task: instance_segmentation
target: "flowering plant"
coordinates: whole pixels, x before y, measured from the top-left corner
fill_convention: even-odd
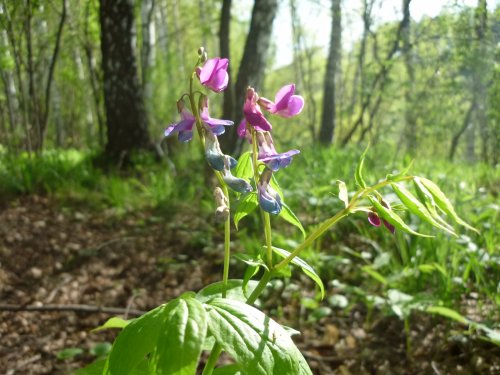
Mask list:
[[[192,141],[194,128],[204,151],[205,158],[217,178],[218,185],[214,190],[215,218],[224,223],[224,267],[221,281],[207,286],[197,292],[188,292],[131,321],[113,318],[104,324],[103,328],[122,328],[100,370],[104,374],[122,375],[134,373],[194,375],[200,367],[204,374],[247,374],[251,375],[288,374],[312,374],[310,368],[291,338],[290,331],[254,306],[271,279],[282,277],[293,264],[315,282],[324,297],[324,286],[320,277],[308,263],[299,257],[302,251],[341,220],[352,214],[363,211],[372,225],[379,226],[383,223],[392,233],[399,231],[418,236],[429,236],[413,231],[383,198],[382,190],[390,187],[400,200],[400,206],[436,228],[454,235],[454,230],[442,217],[447,216],[456,223],[471,228],[457,216],[453,207],[439,187],[429,180],[406,174],[408,170],[389,175],[370,187],[363,178],[364,152],[355,171],[356,191],[349,193],[345,182],[337,181],[338,197],[344,208],[323,222],[308,235],[298,219],[287,205],[275,175],[283,168],[288,167],[299,151],[294,149],[281,153],[277,152],[271,133],[273,126],[262,110],[288,119],[301,113],[304,105],[303,97],[295,94],[295,84],[286,85],[278,91],[274,101],[260,97],[254,88],[248,88],[243,109],[244,118],[237,128],[238,134],[249,142],[251,150],[242,154],[238,161],[222,152],[217,138],[233,121],[212,118],[209,114],[208,96],[192,88],[198,77],[201,85],[216,93],[224,90],[228,83],[227,69],[229,60],[218,58],[208,59],[204,50],[200,48],[197,63],[190,79],[189,92],[182,95],[177,104],[181,120],[168,126],[165,131],[166,137],[178,132],[179,141]],[[263,229],[263,244],[261,253],[254,257],[248,254],[240,258],[249,265],[249,271],[243,279],[228,279],[231,250],[232,219],[236,230],[240,221],[255,210],[260,210]],[[271,215],[276,215],[299,228],[304,235],[304,241],[290,251],[275,247],[272,239]],[[234,364],[217,367],[218,359],[223,351],[233,359]],[[199,364],[204,350],[210,354],[204,364]],[[413,181],[415,193],[403,185]],[[257,275],[261,276],[259,280],[250,280]],[[233,207],[234,197],[239,204]]]

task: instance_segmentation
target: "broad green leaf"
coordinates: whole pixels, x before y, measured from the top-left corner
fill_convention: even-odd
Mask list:
[[[112,349],[108,358],[107,368],[107,373],[113,375],[124,375],[131,374],[133,370],[145,357],[145,356],[153,351],[156,345],[159,334],[163,329],[167,310],[168,305],[162,305],[135,319],[126,326],[119,334],[115,341]]]
[[[447,227],[442,225],[435,220],[431,214],[421,202],[409,191],[402,186],[396,183],[391,184],[394,191],[401,201],[408,209],[411,212],[422,220],[434,226],[455,236],[457,236],[453,230],[451,230]]]
[[[301,268],[303,272],[313,280],[317,284],[320,289],[322,299],[324,298],[325,292],[323,283],[321,279],[311,266],[306,262],[302,259],[296,255],[291,262],[293,264]],[[287,258],[291,253],[286,250],[275,247],[271,247],[275,253],[283,258]]]
[[[75,375],[102,375],[105,367],[106,359],[104,358],[100,358],[83,368],[79,369],[75,371]]]
[[[369,144],[364,151],[361,156],[358,164],[355,171],[355,178],[356,184],[362,188],[366,188],[366,183],[362,175],[362,171],[364,163],[366,153],[367,153],[369,146]]]
[[[251,294],[258,284],[258,281],[249,280],[247,288],[246,293],[243,292],[243,280],[237,279],[229,279],[227,285],[226,294],[226,298],[237,300],[244,302],[246,301],[247,297]],[[222,297],[222,292],[224,285],[222,281],[220,281],[209,285],[200,290],[196,295],[196,299],[200,301],[206,303],[213,299]]]
[[[282,202],[282,209],[280,213],[279,212],[279,217],[280,217],[286,221],[300,229],[301,232],[304,238],[306,237],[306,233],[300,221],[297,217],[289,207],[289,206]]]
[[[438,207],[445,213],[453,220],[458,224],[463,226],[478,233],[478,230],[474,228],[461,219],[457,214],[453,206],[447,197],[435,183],[425,178],[419,177],[415,177],[418,178],[425,187],[432,195]]]
[[[167,306],[168,310],[163,330],[159,334],[157,346],[152,360],[156,367],[156,374],[161,375],[195,375],[207,330],[207,314],[201,302],[194,298],[192,294],[187,294],[173,301]]]
[[[345,208],[347,208],[349,203],[348,200],[348,193],[347,188],[345,182],[338,180],[337,179],[337,184],[339,188],[339,192],[338,196],[341,201],[345,203],[344,204]]]
[[[98,327],[91,330],[91,332],[95,332],[108,329],[115,328],[121,328],[119,329],[126,327],[132,320],[125,320],[119,317],[111,317],[111,318],[107,320],[104,324]]]
[[[216,375],[242,375],[244,374],[241,369],[241,366],[240,366],[236,364],[231,364],[214,369],[213,373],[211,374]]]
[[[249,150],[241,155],[235,168],[233,173],[236,177],[241,178],[247,180],[253,178],[252,154]]]
[[[305,375],[312,374],[304,358],[286,331],[277,323],[255,308],[242,302],[226,299],[214,299],[209,304],[205,305],[209,316],[208,329],[225,351],[239,364],[246,374],[257,375],[284,374]]]
[[[376,199],[372,197],[368,197],[370,201],[375,208],[378,214],[385,220],[391,224],[396,228],[408,233],[419,236],[426,237],[433,237],[433,236],[422,234],[415,231],[405,224],[403,220],[394,212],[386,208]]]
[[[244,273],[242,289],[244,295],[250,295],[248,292],[248,283],[250,282],[251,278],[257,274],[260,269],[260,266],[248,266]]]
[[[372,277],[376,280],[385,285],[389,284],[388,283],[387,279],[381,274],[377,271],[372,268],[373,267],[367,266],[363,266],[361,269]]]
[[[244,196],[242,200],[239,203],[234,214],[234,223],[237,230],[238,228],[238,224],[240,220],[249,214],[253,211],[258,207],[258,200],[257,195],[254,191]]]
[[[446,307],[438,306],[428,306],[425,311],[433,314],[437,314],[448,318],[459,322],[463,324],[468,324],[469,320],[461,315],[460,313],[452,309]]]

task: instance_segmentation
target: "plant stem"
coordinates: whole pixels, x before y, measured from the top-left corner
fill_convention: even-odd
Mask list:
[[[222,351],[222,347],[217,343],[215,343],[208,359],[203,370],[202,375],[211,375],[214,369],[220,355]]]
[[[257,286],[248,298],[246,302],[248,304],[253,304],[260,295],[265,288],[271,277],[271,272],[267,270],[265,270],[263,275]]]
[[[272,247],[271,226],[270,217],[269,213],[265,212],[266,211],[261,210],[264,223],[264,229],[266,241],[267,257],[267,265],[270,270],[274,269],[273,268],[273,254]]]

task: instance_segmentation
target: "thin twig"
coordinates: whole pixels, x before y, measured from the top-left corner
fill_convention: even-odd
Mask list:
[[[26,305],[4,304],[0,304],[0,311],[25,311],[29,312],[44,311],[68,311],[75,312],[98,313],[115,314],[142,315],[146,313],[146,311],[132,309],[113,307],[105,307],[92,305],[76,304],[57,304],[35,305]]]

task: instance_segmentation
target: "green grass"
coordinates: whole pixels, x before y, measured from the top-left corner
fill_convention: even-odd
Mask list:
[[[479,306],[485,306],[482,319],[495,321],[500,303],[500,251],[498,237],[500,232],[498,195],[500,188],[500,169],[485,165],[471,165],[452,163],[442,160],[417,160],[409,173],[429,178],[438,184],[455,206],[459,215],[473,226],[480,230],[480,235],[457,227],[458,239],[438,232],[433,239],[410,236],[400,233],[393,236],[383,228],[375,228],[368,224],[365,214],[352,215],[331,230],[302,255],[317,269],[324,281],[346,295],[351,304],[360,301],[373,308],[381,298],[386,303],[384,312],[395,313],[400,294],[412,297],[412,306],[443,305],[465,314],[463,301],[473,295]],[[187,208],[186,215],[201,215],[208,217],[213,207],[211,190],[207,189],[205,163],[197,157],[181,150],[172,164],[154,162],[148,158],[139,158],[134,171],[105,173],[94,166],[92,153],[70,150],[66,151],[48,151],[37,157],[0,155],[0,193],[3,199],[30,194],[48,194],[63,200],[82,202],[88,207],[99,210],[111,207],[123,213],[152,207],[166,212]],[[343,207],[337,196],[337,179],[345,181],[350,192],[355,191],[353,174],[362,150],[357,148],[342,150],[316,148],[304,149],[291,166],[276,174],[287,203],[303,222],[308,233],[320,222],[333,215]],[[364,172],[367,183],[373,183],[408,164],[411,160],[394,161],[393,156],[381,148],[374,147],[368,151]],[[258,252],[263,242],[258,214],[241,220],[239,233],[235,235],[237,247],[245,251]],[[296,228],[277,218],[273,218],[273,241],[276,246],[291,250],[301,239],[301,234]],[[429,226],[421,223],[414,217],[401,213],[406,222],[422,233],[436,233]],[[388,190],[387,200],[395,199]],[[214,234],[206,233],[207,239]]]

